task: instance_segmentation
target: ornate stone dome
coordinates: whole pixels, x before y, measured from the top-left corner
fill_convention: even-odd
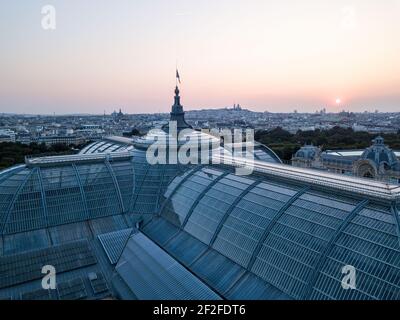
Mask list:
[[[380,136],[379,136],[373,140],[373,145],[366,149],[361,156],[361,160],[369,160],[376,164],[378,168],[381,164],[390,167],[388,168],[392,168],[398,167],[398,160],[394,152],[388,147],[384,143],[384,139]]]
[[[311,144],[312,145],[308,145],[306,144],[296,152],[295,157],[296,158],[302,158],[306,160],[312,160],[316,158],[321,151],[320,148],[317,147]]]

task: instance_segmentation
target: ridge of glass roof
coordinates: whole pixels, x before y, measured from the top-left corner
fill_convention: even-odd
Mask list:
[[[133,139],[125,137],[117,136],[109,136],[104,138],[104,140],[110,141],[113,142],[125,144],[129,145],[133,144]]]
[[[68,155],[56,156],[36,157],[32,158],[28,157],[25,158],[25,164],[29,167],[42,166],[51,165],[55,165],[68,163],[89,162],[101,162],[106,160],[110,161],[114,161],[130,159],[132,158],[132,154],[129,152],[117,152],[113,153],[106,153],[84,154]]]
[[[263,173],[277,177],[293,181],[298,181],[312,185],[333,188],[342,191],[351,192],[363,196],[369,196],[388,201],[400,201],[400,186],[373,180],[341,175],[304,168],[300,168],[287,165],[263,162],[262,161],[245,159],[244,158],[220,155],[213,155],[212,160],[216,163],[221,163],[232,166],[238,167],[253,166],[255,172]]]

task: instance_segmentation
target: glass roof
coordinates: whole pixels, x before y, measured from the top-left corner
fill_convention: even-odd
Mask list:
[[[198,283],[197,278],[219,296],[242,299],[283,297],[297,299],[400,299],[400,272],[399,211],[394,204],[398,199],[399,188],[381,183],[339,176],[281,165],[255,161],[253,174],[246,176],[235,175],[235,166],[243,161],[236,157],[233,165],[149,165],[144,150],[134,149],[130,152],[116,153],[108,157],[105,153],[36,159],[30,159],[25,166],[18,166],[0,173],[0,233],[3,237],[21,233],[36,232],[59,226],[90,220],[90,231],[96,235],[127,228],[124,219],[147,216],[140,228],[147,238],[162,248],[170,258],[190,270],[193,276],[185,279],[190,283]],[[345,265],[353,265],[359,272],[360,285],[356,290],[344,291],[341,286],[341,268]],[[151,257],[145,258],[146,250],[135,245],[127,259],[140,256],[144,267]],[[123,221],[113,230],[107,230],[108,223],[95,221],[116,217]],[[114,264],[121,246],[105,245]],[[156,259],[151,266],[156,271],[169,265]],[[41,246],[41,242],[35,240],[35,245]],[[13,252],[8,249],[1,249],[5,252]],[[55,239],[65,237],[56,235]]]
[[[400,246],[397,217],[390,204],[382,205],[369,201],[365,198],[333,194],[327,191],[316,190],[288,184],[282,181],[270,181],[253,177],[237,177],[226,171],[206,167],[187,173],[183,178],[178,176],[174,191],[169,193],[159,219],[155,218],[143,228],[145,233],[179,261],[187,266],[198,276],[225,297],[234,291],[236,297],[243,299],[236,289],[237,285],[244,286],[238,279],[246,276],[249,288],[257,287],[258,278],[271,288],[266,292],[253,292],[267,297],[273,296],[297,299],[358,299],[398,299],[400,294]],[[341,285],[342,278],[341,267],[351,265],[360,271],[360,277],[367,282],[356,290],[344,291]]]
[[[116,267],[116,271],[125,281],[137,298],[142,299],[150,299],[171,300],[175,299],[184,300],[220,300],[221,298],[210,288],[164,251],[142,233],[135,233],[130,238]]]
[[[50,166],[41,166],[27,167],[15,170],[15,173],[0,181],[0,234],[16,233],[35,229],[91,219],[98,217],[119,214],[128,211],[134,187],[132,159],[127,158],[111,161],[106,160],[98,161],[98,159],[92,163],[86,161],[78,162],[73,156],[67,161],[57,161]]]
[[[132,140],[128,138],[120,137],[112,136],[114,137],[108,137],[103,140],[93,142],[83,148],[80,152],[80,154],[108,153],[127,151],[133,150]]]

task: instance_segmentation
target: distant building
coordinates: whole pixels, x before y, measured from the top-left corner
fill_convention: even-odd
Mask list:
[[[366,126],[357,124],[358,123],[354,123],[352,127],[352,129],[356,132],[367,132],[368,130],[368,128]]]
[[[235,104],[234,103],[233,110],[237,111],[241,111],[242,109],[240,105],[238,103],[237,105]]]
[[[32,138],[30,133],[22,132],[24,133],[18,133],[17,137],[16,138],[16,142],[19,142],[23,144],[30,144],[32,142]]]
[[[83,124],[82,127],[82,129],[91,130],[96,130],[101,129],[99,124]]]
[[[10,136],[6,135],[0,134],[0,143],[5,142],[12,142],[12,139],[11,141]]]
[[[377,178],[380,180],[395,181],[400,182],[400,162],[395,153],[389,148],[384,144],[384,140],[382,137],[378,137],[373,140],[373,145],[365,150],[359,159],[355,162],[353,167],[355,175],[362,177]]]
[[[37,142],[40,143],[45,143],[46,145],[61,144],[72,145],[70,144],[78,145],[83,143],[86,141],[83,137],[79,136],[71,135],[67,135],[69,136],[45,136],[39,137]]]
[[[297,167],[306,168],[322,168],[321,154],[322,152],[321,148],[317,147],[312,144],[308,145],[309,144],[305,144],[301,149],[296,152],[292,159],[292,165]]]
[[[117,121],[121,120],[124,116],[124,114],[123,114],[121,109],[119,109],[119,112],[114,111],[111,115],[112,115],[113,119]]]
[[[16,136],[15,132],[9,129],[0,129],[0,142],[15,142],[16,140]]]
[[[305,145],[292,157],[292,165],[297,167],[318,169],[341,174],[352,175],[365,178],[371,178],[377,180],[400,184],[400,152],[396,152],[392,150],[384,144],[384,139],[380,136],[373,140],[373,144],[365,150],[356,150],[328,151],[322,152],[321,148],[311,145]]]

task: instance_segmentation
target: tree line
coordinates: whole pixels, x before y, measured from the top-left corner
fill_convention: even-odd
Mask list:
[[[372,140],[379,135],[366,132],[356,132],[351,128],[343,128],[338,126],[328,130],[302,131],[300,130],[293,134],[279,127],[272,130],[259,130],[255,132],[255,140],[269,147],[283,160],[287,161],[291,159],[293,154],[297,152],[305,143],[319,146],[324,150],[355,149],[364,149],[370,146]],[[395,150],[400,150],[400,132],[393,134],[380,134],[385,140],[385,144]]]
[[[38,156],[45,156],[58,155],[73,154],[77,152],[77,150],[83,146],[68,145],[60,143],[48,146],[44,143],[36,143],[24,144],[17,142],[2,142],[0,145],[0,170],[14,165],[24,163],[25,159],[25,156],[31,155]]]
[[[379,134],[371,134],[367,132],[356,132],[351,128],[334,127],[328,130],[302,131],[300,130],[293,134],[279,127],[272,130],[259,130],[255,132],[255,140],[271,148],[282,160],[287,161],[291,159],[293,154],[297,152],[305,143],[319,146],[324,150],[353,149],[364,149],[371,145],[371,141]],[[9,142],[0,143],[0,170],[16,164],[24,163],[25,156],[29,155],[42,156],[74,154],[85,145],[80,146],[61,144],[56,144],[49,146],[43,143],[39,144],[35,143],[25,144]],[[395,150],[400,150],[400,131],[396,134],[380,134],[385,140],[385,144]],[[136,135],[142,135],[142,133],[135,129],[130,133]]]

